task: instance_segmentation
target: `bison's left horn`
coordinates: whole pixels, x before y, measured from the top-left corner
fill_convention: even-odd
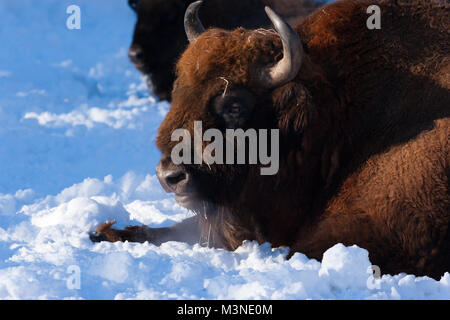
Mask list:
[[[299,71],[302,64],[303,56],[303,47],[300,39],[298,35],[289,24],[280,17],[269,7],[265,7],[265,10],[269,18],[272,22],[276,30],[282,41],[283,47],[283,57],[276,65],[263,68],[256,77],[260,85],[267,88],[275,88],[283,85],[295,78]]]
[[[185,31],[188,39],[190,43],[194,42],[197,38],[199,36],[206,31],[198,16],[198,11],[203,1],[197,1],[190,4],[187,9],[185,13],[184,22]]]

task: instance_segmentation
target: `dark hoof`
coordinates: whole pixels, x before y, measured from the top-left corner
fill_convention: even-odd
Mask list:
[[[109,221],[100,225],[97,229],[97,231],[89,234],[89,237],[91,241],[97,243],[97,242],[108,241],[112,242],[117,241],[116,237],[115,237],[117,230],[111,229],[111,226],[115,224],[116,222],[114,219],[113,221]]]

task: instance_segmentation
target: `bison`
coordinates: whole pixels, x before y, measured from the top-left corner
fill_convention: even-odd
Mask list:
[[[178,62],[171,109],[159,129],[156,143],[162,154],[156,173],[164,189],[174,194],[177,203],[194,211],[196,215],[170,228],[154,228],[134,226],[121,230],[111,228],[113,222],[102,224],[91,238],[95,241],[147,241],[156,244],[171,240],[205,244],[229,250],[236,249],[245,239],[271,243],[274,247],[288,246],[291,254],[300,252],[319,260],[327,249],[337,243],[359,246],[368,250],[372,262],[380,267],[383,273],[410,273],[438,278],[450,269],[450,179],[450,48],[448,8],[443,2],[424,0],[405,1],[381,0],[376,2],[381,11],[381,29],[367,29],[368,9],[373,0],[341,0],[328,5],[309,16],[294,29],[270,9],[265,9],[276,30],[249,30],[241,28],[229,31],[218,28],[205,30],[194,14],[202,1],[191,4],[186,15],[186,31],[191,43]],[[190,164],[174,165],[170,154],[176,143],[170,136],[179,127],[193,132],[193,122],[201,119],[204,128],[216,128],[223,131],[233,127],[279,129],[279,172],[274,175],[260,175],[260,165]]]
[[[170,100],[173,83],[175,76],[175,63],[188,44],[184,31],[183,20],[184,13],[191,1],[187,0],[129,0],[129,5],[137,13],[137,21],[129,54],[130,59],[141,72],[149,77],[148,83],[155,95],[162,100]],[[237,27],[256,28],[269,25],[270,21],[266,16],[263,9],[265,5],[271,6],[284,17],[292,21],[305,16],[323,4],[326,0],[207,0],[200,11],[200,17],[207,27],[213,25],[227,29],[233,29]]]

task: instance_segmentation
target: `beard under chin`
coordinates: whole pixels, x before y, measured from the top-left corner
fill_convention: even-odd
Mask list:
[[[204,247],[222,247],[223,238],[221,230],[222,228],[222,224],[226,221],[227,211],[226,207],[213,204],[207,201],[201,201],[197,207],[194,211],[198,218],[200,234],[198,243]]]

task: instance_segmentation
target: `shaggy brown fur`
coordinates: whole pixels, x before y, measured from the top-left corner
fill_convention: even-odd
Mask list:
[[[185,49],[188,43],[184,30],[183,21],[184,13],[187,7],[194,0],[134,0],[131,4],[136,5],[137,21],[130,50],[135,52],[139,51],[138,58],[134,55],[132,59],[140,71],[149,76],[153,93],[161,99],[170,100],[173,83],[175,76],[175,65],[176,61]],[[282,16],[291,21],[297,22],[300,17],[304,17],[323,4],[325,0],[205,0],[200,12],[200,17],[206,27],[213,26],[228,29],[233,29],[237,27],[254,28],[269,26],[270,22],[264,12],[264,6],[269,5]]]
[[[376,0],[382,11],[382,30],[366,29],[367,8],[374,0],[342,0],[327,6],[311,15],[296,28],[305,46],[306,57],[296,79],[274,90],[263,89],[254,80],[255,69],[281,58],[281,43],[276,35],[262,31],[210,29],[184,52],[177,66],[178,77],[173,90],[173,104],[159,131],[157,144],[163,155],[161,166],[167,168],[175,167],[168,157],[175,142],[170,141],[171,133],[178,128],[193,129],[194,120],[202,120],[204,130],[217,124],[209,108],[210,99],[225,91],[223,77],[228,80],[228,88],[243,87],[254,93],[258,100],[257,107],[247,126],[253,128],[280,128],[280,170],[276,176],[260,176],[259,166],[214,165],[209,167],[192,165],[183,167],[197,183],[197,192],[201,200],[197,216],[170,228],[152,229],[145,227],[117,231],[107,224],[92,240],[159,242],[174,239],[195,243],[200,238],[215,246],[233,250],[245,239],[271,242],[273,246],[290,246],[291,253],[300,252],[320,260],[324,251],[336,243],[355,244],[368,249],[372,263],[380,266],[383,273],[406,272],[438,278],[450,269],[450,80],[449,76],[450,62],[449,8],[441,2],[425,0],[406,1]]]

